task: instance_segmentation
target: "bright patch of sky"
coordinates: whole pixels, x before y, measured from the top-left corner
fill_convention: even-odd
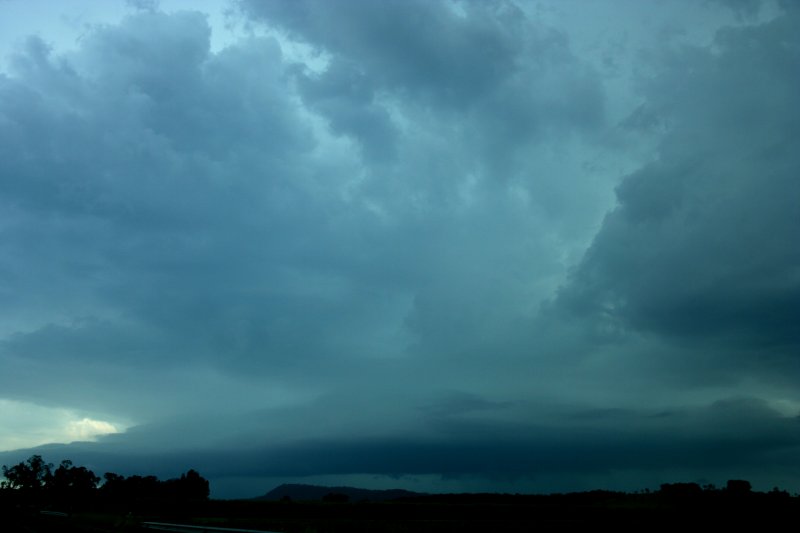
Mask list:
[[[0,451],[28,448],[51,443],[69,443],[77,441],[93,441],[99,436],[118,433],[126,429],[126,424],[95,419],[69,409],[48,407],[12,400],[0,399]]]

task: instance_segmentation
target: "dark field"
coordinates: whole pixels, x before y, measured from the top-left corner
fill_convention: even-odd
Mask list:
[[[190,502],[140,501],[124,503],[85,502],[76,504],[67,517],[41,514],[42,509],[16,504],[6,499],[3,503],[4,532],[71,532],[152,531],[141,527],[142,522],[164,522],[205,526],[296,533],[517,532],[583,530],[587,528],[612,527],[618,531],[700,528],[712,530],[731,527],[738,529],[772,530],[794,522],[800,510],[800,499],[783,492],[732,494],[724,490],[692,491],[680,483],[652,493],[630,494],[600,491],[542,496],[485,494],[433,495],[384,502],[299,502],[285,501],[213,500]]]

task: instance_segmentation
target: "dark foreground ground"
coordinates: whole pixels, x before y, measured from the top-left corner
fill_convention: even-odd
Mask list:
[[[147,521],[295,533],[375,533],[482,532],[583,531],[609,528],[613,531],[720,530],[724,528],[759,531],[794,529],[800,518],[800,498],[785,494],[753,493],[735,496],[722,493],[691,495],[654,493],[646,494],[625,494],[596,491],[585,493],[539,496],[501,495],[439,495],[384,502],[306,502],[234,501],[214,500],[176,503],[149,501],[108,504],[99,503],[77,504],[66,516],[41,513],[43,509],[34,506],[4,505],[0,510],[2,521],[0,530],[9,533],[74,532],[125,532],[148,531],[139,524]]]

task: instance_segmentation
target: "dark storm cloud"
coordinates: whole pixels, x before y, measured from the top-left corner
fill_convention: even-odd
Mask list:
[[[484,350],[486,343],[504,337],[537,292],[525,283],[536,272],[555,274],[553,247],[574,236],[574,226],[584,229],[593,212],[581,208],[582,199],[593,195],[590,187],[577,186],[554,170],[550,147],[560,140],[591,137],[603,118],[603,90],[593,69],[572,54],[566,36],[531,19],[515,5],[507,2],[462,4],[391,2],[379,5],[355,2],[337,6],[323,2],[275,3],[242,2],[243,10],[266,25],[287,31],[290,37],[310,46],[328,60],[323,73],[299,69],[297,80],[304,103],[328,120],[332,131],[355,139],[362,147],[372,168],[360,184],[366,198],[375,203],[393,226],[398,219],[403,224],[389,235],[407,258],[386,257],[371,272],[404,266],[416,278],[411,309],[404,323],[420,341],[418,351],[459,353]],[[549,226],[549,236],[539,230]]]
[[[446,135],[472,140],[481,157],[498,165],[533,137],[576,132],[598,125],[603,115],[602,91],[592,70],[573,55],[564,34],[531,21],[517,5],[506,1],[451,4],[440,2],[347,2],[340,5],[313,1],[295,2],[239,2],[244,11],[268,25],[286,31],[290,37],[307,44],[330,59],[324,74],[305,73],[300,76],[302,95],[311,106],[331,121],[332,128],[352,135],[374,151],[376,139],[383,139],[399,125],[391,123],[391,110],[402,110],[408,128],[425,127],[417,124],[438,116],[454,126]],[[496,180],[513,171],[513,165],[503,165]]]
[[[289,33],[330,53],[350,57],[366,70],[373,83],[431,96],[443,104],[453,104],[471,100],[490,90],[490,86],[505,79],[515,71],[514,59],[526,35],[521,12],[514,4],[503,2],[463,5],[463,14],[456,13],[454,7],[442,2],[394,1],[378,3],[360,0],[338,4],[312,0],[297,2],[240,2],[242,8],[267,23],[285,28]]]
[[[734,11],[739,16],[748,17],[752,17],[756,15],[762,7],[763,2],[759,0],[710,0],[713,2],[718,3]]]
[[[553,479],[563,474],[586,489],[617,471],[657,484],[668,471],[737,476],[737,469],[789,470],[797,447],[795,374],[784,372],[783,381],[758,381],[759,372],[797,349],[798,249],[791,238],[798,223],[797,159],[792,143],[798,132],[796,13],[759,25],[754,14],[740,27],[720,31],[711,46],[667,44],[650,51],[620,44],[622,61],[635,58],[637,102],[621,104],[614,85],[631,83],[578,54],[568,30],[548,27],[530,5],[507,2],[297,2],[239,2],[240,14],[272,37],[248,37],[212,53],[209,24],[200,13],[161,13],[152,6],[114,26],[93,27],[67,55],[32,37],[19,49],[0,79],[0,317],[0,372],[14,377],[3,388],[5,398],[88,411],[134,424],[126,433],[44,451],[97,469],[172,476],[192,467],[215,478],[350,474]],[[632,112],[618,127],[610,123],[609,101]]]
[[[800,222],[800,181],[796,178],[800,162],[795,148],[799,125],[798,70],[791,67],[800,61],[796,31],[797,13],[791,13],[761,26],[720,31],[714,43],[716,50],[688,48],[669,57],[668,68],[657,77],[644,83],[649,106],[663,111],[672,129],[662,142],[657,159],[626,178],[616,189],[619,206],[610,213],[571,281],[558,297],[562,305],[614,327],[631,328],[690,342],[723,341],[722,346],[752,349],[753,358],[770,349],[773,354],[796,352],[800,338],[800,279],[797,274],[800,256],[796,235]]]
[[[375,92],[366,73],[361,71],[356,64],[338,64],[342,59],[337,59],[316,79],[300,71],[298,78],[298,83],[301,96],[310,108],[328,119],[333,132],[340,135],[349,135],[359,140],[368,159],[375,161],[385,161],[393,156],[396,133],[388,111],[377,102]]]
[[[87,36],[80,51],[70,56],[53,55],[41,40],[31,39],[13,60],[13,74],[1,83],[3,181],[5,277],[6,317],[17,329],[3,342],[4,364],[19,376],[13,390],[49,403],[67,402],[83,406],[104,395],[110,407],[123,395],[125,408],[136,410],[137,394],[126,386],[114,390],[108,383],[142,384],[188,360],[236,367],[267,354],[272,368],[286,368],[281,360],[313,355],[326,336],[320,327],[312,340],[305,332],[316,322],[331,331],[359,310],[355,306],[343,315],[331,298],[346,297],[346,282],[340,297],[337,276],[319,273],[304,251],[335,240],[337,212],[344,215],[344,204],[322,217],[320,208],[329,201],[327,191],[314,185],[307,157],[315,145],[286,93],[279,47],[272,40],[251,41],[213,56],[208,51],[209,29],[202,15],[147,13],[126,20],[121,26],[102,28]],[[37,385],[40,375],[55,375],[63,381],[75,380],[86,387]],[[298,262],[310,274],[306,278],[291,271]],[[313,276],[320,278],[316,292],[308,286]],[[330,276],[332,296],[326,302],[326,284]],[[338,247],[324,244],[336,256]]]
[[[318,75],[287,64],[278,43],[270,39],[247,39],[216,54],[209,53],[209,28],[203,16],[195,13],[162,14],[151,10],[88,33],[75,53],[60,56],[35,37],[18,51],[2,84],[2,146],[6,268],[9,331],[2,345],[4,365],[17,373],[14,393],[52,404],[90,405],[102,396],[107,407],[138,413],[148,410],[135,388],[173,381],[182,363],[250,379],[283,379],[286,386],[315,390],[334,382],[368,382],[384,357],[408,356],[407,347],[416,345],[420,362],[436,351],[458,353],[466,347],[490,344],[509,318],[529,308],[530,289],[520,265],[555,275],[558,261],[545,259],[557,239],[531,232],[545,216],[502,188],[482,194],[494,177],[464,158],[500,140],[479,135],[485,114],[468,117],[466,131],[454,130],[433,109],[414,102],[433,86],[404,99],[409,87],[429,83],[420,75],[373,72],[380,64],[359,55],[371,47],[363,41]],[[472,26],[484,24],[473,14],[468,24],[446,10],[437,15],[458,37],[444,47],[456,54],[470,53]],[[565,64],[552,67],[556,79],[587,70],[567,53]],[[504,15],[484,30],[491,40],[506,40],[501,24],[517,24]],[[410,130],[397,129],[390,111],[421,122]],[[190,370],[170,388],[186,393],[194,388]],[[330,130],[321,131],[307,118],[310,111],[330,119]],[[518,190],[546,186],[547,175],[514,184]],[[390,82],[399,84],[386,106],[375,97]],[[353,151],[341,135],[363,138],[364,154]],[[430,380],[449,373],[440,365],[427,371]],[[57,385],[37,383],[40,375],[58,375]],[[475,68],[488,69],[494,60],[477,58]],[[566,53],[565,43],[555,39],[552,53]],[[398,56],[404,73],[416,60]],[[537,149],[528,140],[506,144]],[[546,109],[543,92],[534,106]],[[522,48],[507,51],[521,59]],[[382,170],[370,173],[364,163]]]

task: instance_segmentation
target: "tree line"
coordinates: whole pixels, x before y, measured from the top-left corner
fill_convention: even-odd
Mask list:
[[[110,501],[157,500],[188,501],[207,500],[210,493],[209,482],[196,471],[191,469],[177,478],[162,481],[154,476],[143,476],[135,475],[127,477],[111,472],[104,473],[102,479],[85,466],[76,466],[69,460],[63,460],[56,469],[52,463],[46,463],[40,455],[33,455],[27,460],[11,466],[2,465],[2,472],[5,479],[0,482],[0,495],[28,502],[75,503],[98,499]]]

